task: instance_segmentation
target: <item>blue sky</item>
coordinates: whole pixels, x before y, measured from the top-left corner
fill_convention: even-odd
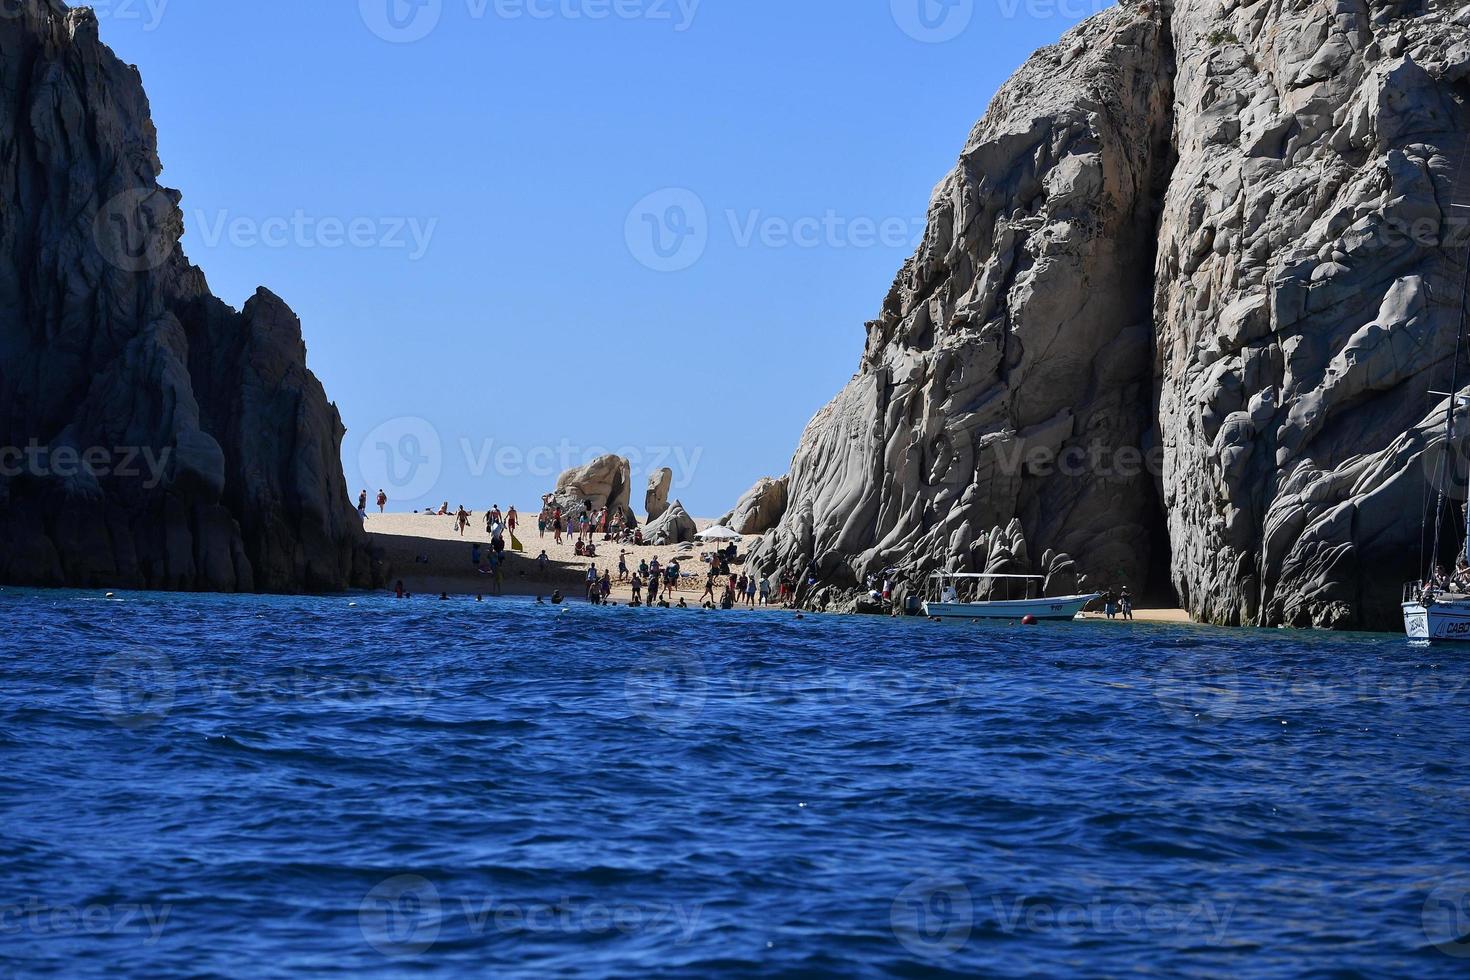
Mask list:
[[[1031,53],[1104,4],[1099,0],[104,0],[96,5],[104,39],[141,70],[159,131],[165,183],[184,191],[185,249],[221,297],[238,308],[260,284],[279,294],[301,315],[311,366],[339,407],[349,431],[342,450],[349,490],[387,488],[397,511],[441,503],[532,507],[562,468],[600,450],[627,451],[640,474],[662,464],[675,469],[675,494],[698,516],[719,516],[760,476],[784,474],[804,424],[852,375],[864,344],[864,328],[920,234],[928,199],[999,85]]]

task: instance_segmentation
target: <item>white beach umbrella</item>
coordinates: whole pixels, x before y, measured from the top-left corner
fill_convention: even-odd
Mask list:
[[[725,526],[715,526],[698,533],[696,537],[708,541],[724,541],[741,540],[744,536]]]

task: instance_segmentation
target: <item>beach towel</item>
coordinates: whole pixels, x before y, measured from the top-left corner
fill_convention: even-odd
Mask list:
[[[511,550],[515,552],[524,553],[525,550],[523,545],[513,532],[511,535]]]

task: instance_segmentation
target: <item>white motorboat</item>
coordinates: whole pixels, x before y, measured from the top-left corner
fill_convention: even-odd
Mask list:
[[[930,579],[931,598],[924,602],[922,608],[925,616],[942,620],[1020,620],[1031,616],[1038,620],[1073,620],[1089,603],[1103,597],[1101,593],[1055,597],[1039,597],[1030,594],[1040,591],[1041,576],[984,574],[980,573],[935,573]],[[1005,591],[1022,591],[1024,596],[1017,598],[979,599],[982,583],[990,585],[992,592],[997,583],[1006,586]]]

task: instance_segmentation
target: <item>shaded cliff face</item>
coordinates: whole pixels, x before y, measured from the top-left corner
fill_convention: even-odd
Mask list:
[[[91,10],[70,10],[56,0],[24,0],[0,19],[0,457],[0,582],[223,590],[329,590],[372,583],[375,572],[340,469],[341,418],[306,365],[299,321],[279,298],[262,289],[239,313],[217,300],[177,246],[184,226],[176,192],[160,187],[155,135],[138,73],[101,45]]]
[[[925,243],[900,274],[869,334],[860,373],[810,424],[793,461],[788,512],[756,557],[766,567],[812,565],[821,584],[846,588],[880,568],[1036,571],[1066,582],[1080,571],[1090,587],[1170,588],[1199,619],[1232,623],[1394,627],[1400,582],[1417,574],[1426,474],[1437,457],[1444,412],[1426,394],[1449,383],[1469,213],[1451,205],[1470,201],[1470,172],[1455,186],[1470,127],[1470,32],[1439,6],[1316,1],[1279,4],[1184,0],[1158,8],[1131,3],[1096,16],[1035,57],[1001,90],[933,199]]]

